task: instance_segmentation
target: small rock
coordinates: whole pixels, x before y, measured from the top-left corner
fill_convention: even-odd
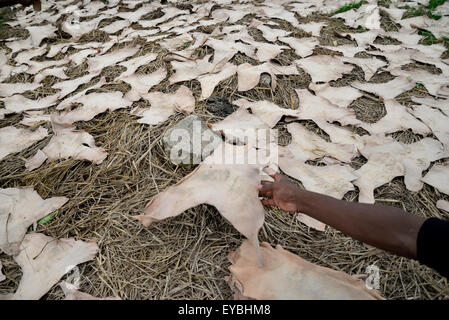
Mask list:
[[[270,75],[266,73],[262,73],[260,77],[260,79],[259,83],[264,87],[270,87],[271,85],[271,77]]]
[[[235,111],[235,110],[232,104],[227,100],[217,96],[210,96],[212,97],[208,98],[206,102],[208,110],[215,115],[219,116],[220,117],[225,117],[229,115]]]
[[[190,115],[177,123],[177,124],[167,130],[162,139],[165,149],[169,156],[171,162],[175,164],[198,164],[211,153],[222,140],[220,136],[207,127],[198,116]]]

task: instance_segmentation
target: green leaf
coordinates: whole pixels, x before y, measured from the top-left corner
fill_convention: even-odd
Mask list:
[[[55,211],[43,218],[38,221],[39,226],[40,225],[43,225],[47,223],[53,219],[54,217],[58,212],[58,210],[55,210]]]
[[[349,2],[344,5],[334,12],[334,14],[336,14],[348,11],[355,8],[356,9],[358,9],[365,1],[364,0],[357,2],[355,1]]]

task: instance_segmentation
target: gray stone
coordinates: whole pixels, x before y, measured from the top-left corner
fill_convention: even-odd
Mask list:
[[[212,96],[206,100],[207,108],[211,113],[220,117],[225,117],[229,115],[235,111],[235,110],[232,104],[227,100],[217,96]]]
[[[177,164],[198,164],[208,156],[222,140],[221,136],[217,134],[207,127],[197,115],[190,115],[177,123],[166,131],[162,139],[166,151],[172,163]]]
[[[271,76],[267,73],[262,73],[260,77],[260,79],[259,83],[264,87],[270,87],[271,85]]]

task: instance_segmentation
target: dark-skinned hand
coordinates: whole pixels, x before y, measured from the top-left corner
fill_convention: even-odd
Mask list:
[[[273,178],[274,182],[266,181],[261,181],[261,186],[259,186],[259,197],[263,197],[262,204],[269,206],[276,206],[280,208],[285,211],[294,212],[299,212],[300,210],[298,203],[298,194],[299,188],[292,182],[286,177],[276,172],[270,168],[265,169],[265,171],[269,176]]]

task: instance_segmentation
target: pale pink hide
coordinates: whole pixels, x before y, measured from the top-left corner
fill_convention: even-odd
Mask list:
[[[64,301],[65,300],[122,300],[118,297],[111,297],[99,298],[78,290],[75,285],[72,284],[65,281],[60,281],[59,285],[64,293],[65,297]]]
[[[21,128],[17,128],[13,126],[6,127],[0,128],[0,161],[8,155],[14,153],[19,152],[29,147],[35,143],[43,139],[48,136],[48,132],[46,128],[40,127],[33,131]]]
[[[40,197],[38,193],[31,188],[9,188],[0,190],[0,252],[3,251],[9,255],[18,255],[21,242],[29,226],[36,223],[40,219],[44,217],[63,206],[69,199],[65,197],[55,197],[44,200]]]
[[[382,296],[377,291],[368,289],[363,281],[345,273],[313,264],[279,246],[272,248],[270,244],[263,242],[260,249],[263,267],[258,266],[256,248],[246,241],[237,250],[229,254],[228,258],[232,264],[229,268],[231,274],[226,280],[235,294],[236,299],[285,300],[383,300]]]
[[[253,114],[248,112],[245,107],[241,107],[221,121],[209,125],[213,131],[217,131],[221,133],[225,136],[227,142],[231,143],[244,144],[248,138],[248,134],[252,134],[247,130],[254,130],[255,135],[258,129],[267,130],[269,129],[269,126],[263,121]]]
[[[137,122],[154,125],[167,120],[176,111],[188,113],[193,113],[195,106],[195,99],[191,91],[186,86],[180,86],[177,91],[173,93],[151,92],[143,96],[143,98],[149,101],[152,106],[148,109],[140,110],[135,114],[141,117]]]
[[[148,226],[153,222],[176,216],[189,209],[204,203],[214,206],[234,227],[254,244],[258,246],[258,232],[263,223],[265,211],[258,197],[258,186],[261,180],[260,170],[267,165],[269,160],[264,157],[264,153],[247,146],[239,146],[223,143],[217,147],[211,155],[192,172],[176,184],[153,197],[146,207],[143,215],[135,216],[144,226]],[[249,161],[244,162],[244,157],[248,157],[253,160],[255,164],[249,164]],[[228,155],[233,155],[239,160],[229,161]]]
[[[384,184],[389,182],[394,178],[400,176],[405,175],[404,180],[407,189],[417,192],[422,188],[421,176],[423,171],[429,167],[431,162],[444,158],[449,156],[449,154],[437,140],[429,138],[424,138],[417,142],[410,144],[403,144],[389,137],[379,136],[365,136],[365,146],[361,151],[362,155],[369,161],[354,173],[360,178],[354,181],[354,185],[358,186],[360,190],[359,197],[359,202],[374,203],[374,197],[373,193],[374,189]]]
[[[427,184],[432,186],[439,191],[448,195],[449,195],[449,163],[445,163],[441,164],[435,164],[429,171],[421,180]]]
[[[88,121],[92,119],[97,115],[106,111],[112,111],[131,106],[132,101],[123,98],[123,93],[119,91],[113,92],[94,92],[80,97],[72,101],[72,103],[78,103],[82,105],[73,110],[62,112],[54,116],[57,122],[71,124],[80,121]]]
[[[13,300],[38,300],[50,290],[64,275],[72,270],[77,265],[93,259],[98,251],[98,246],[92,242],[77,241],[73,238],[61,239],[56,239],[40,233],[29,233],[25,237],[22,243],[20,253],[14,259],[20,267],[23,274],[18,287],[15,293],[6,297]]]
[[[356,154],[354,149],[354,145],[348,144],[340,144],[328,142],[315,133],[307,129],[302,125],[298,123],[291,123],[287,125],[287,129],[292,137],[292,142],[286,148],[293,154],[296,159],[304,161],[311,160],[320,159],[324,157],[331,157],[340,161],[349,163]]]
[[[54,134],[47,146],[40,150],[31,158],[26,161],[25,166],[29,171],[33,170],[41,166],[47,159],[51,160],[72,158],[76,160],[87,160],[99,165],[107,157],[107,152],[102,148],[96,146],[94,139],[91,135],[84,131],[77,131],[74,126],[55,122],[56,118],[54,115],[51,120]]]
[[[338,56],[320,55],[316,55],[294,61],[297,65],[305,70],[311,77],[313,82],[327,82],[341,78],[345,73],[349,73],[353,70],[353,66],[345,64],[342,61]]]
[[[297,111],[297,118],[306,120],[321,121],[338,122],[343,125],[353,124],[354,125],[358,125],[362,122],[356,118],[354,109],[348,108],[342,108],[334,104],[327,99],[320,96],[314,95],[307,89],[295,89],[299,99],[299,107]]]
[[[443,200],[442,199],[437,201],[436,206],[437,208],[443,210],[447,212],[449,212],[449,201]]]
[[[294,65],[288,66],[282,66],[268,62],[260,65],[253,66],[248,63],[244,63],[239,65],[237,69],[238,79],[238,91],[247,91],[257,86],[260,80],[261,73],[266,73],[270,75],[271,79],[271,87],[273,91],[276,87],[276,75],[299,75],[298,71]]]
[[[372,134],[381,134],[392,133],[398,131],[402,131],[410,129],[415,133],[426,135],[431,132],[428,126],[427,126],[416,118],[408,111],[406,107],[402,105],[393,99],[389,99],[384,101],[385,108],[387,113],[383,118],[374,123],[363,123],[359,125]]]
[[[247,109],[251,109],[252,113],[264,122],[271,128],[272,128],[280,121],[283,116],[287,116],[295,118],[297,117],[297,110],[282,108],[271,102],[266,100],[260,101],[251,102],[243,98],[233,101],[233,104]]]
[[[406,77],[398,77],[386,83],[362,83],[357,81],[352,83],[351,86],[364,91],[372,93],[386,100],[393,99],[397,96],[406,91],[410,90],[414,88],[416,84],[416,82]]]
[[[302,182],[303,185],[306,190],[323,194],[339,199],[342,199],[345,194],[349,191],[354,190],[354,185],[350,182],[357,179],[353,169],[348,165],[334,164],[323,166],[308,165],[302,160],[296,159],[292,153],[286,149],[282,149],[279,153],[279,157],[278,164],[280,169],[286,174]],[[310,227],[320,231],[325,231],[325,224],[304,214],[300,213],[298,216],[298,220]]]
[[[341,87],[332,87],[329,83],[323,84],[316,84],[312,82],[309,85],[309,89],[313,90],[317,96],[327,99],[330,102],[338,106],[338,107],[345,108],[349,106],[353,101],[364,95],[358,90],[349,86]]]

